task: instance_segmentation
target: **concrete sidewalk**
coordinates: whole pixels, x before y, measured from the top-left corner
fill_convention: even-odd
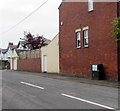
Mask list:
[[[46,73],[43,73],[39,75],[43,75],[44,74],[44,76],[51,77],[57,79],[67,80],[77,82],[88,84],[95,85],[103,86],[116,88],[120,88],[120,83],[116,81],[101,80],[93,80],[90,78],[85,78],[81,77],[71,76],[64,74],[66,75],[60,74],[56,74]]]
[[[101,80],[92,80],[91,78],[87,78],[72,76],[67,74],[63,74],[59,73],[60,74],[54,73],[42,73],[28,72],[20,71],[21,73],[26,74],[34,75],[46,77],[56,79],[65,80],[77,82],[88,84],[95,85],[103,86],[116,88],[120,88],[120,83],[116,81]]]

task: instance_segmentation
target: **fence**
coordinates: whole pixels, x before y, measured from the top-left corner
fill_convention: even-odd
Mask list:
[[[32,50],[24,51],[19,53],[19,59],[27,59],[36,58],[40,58],[41,56],[41,50],[39,49],[35,49],[37,50]]]

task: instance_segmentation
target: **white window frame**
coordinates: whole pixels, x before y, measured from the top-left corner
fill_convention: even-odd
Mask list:
[[[84,47],[88,47],[89,42],[88,37],[88,29],[86,27],[83,31],[83,35],[84,43]],[[86,39],[88,43],[86,45]],[[87,32],[85,35],[86,30]]]
[[[81,35],[80,31],[77,31],[76,34],[76,42],[77,48],[80,48],[81,46]]]
[[[88,11],[93,11],[93,0],[88,0]]]

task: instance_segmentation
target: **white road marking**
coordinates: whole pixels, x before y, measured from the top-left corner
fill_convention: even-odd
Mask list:
[[[63,93],[60,95],[64,96],[74,99],[85,102],[91,104],[101,107],[108,109],[114,110],[116,109],[108,106],[107,106],[97,103],[90,101],[80,98],[66,94]]]
[[[24,84],[30,86],[41,89],[45,89],[44,88],[36,85],[25,82],[21,82],[19,83]]]

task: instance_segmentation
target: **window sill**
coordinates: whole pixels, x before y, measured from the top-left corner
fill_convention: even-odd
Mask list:
[[[88,46],[84,46],[81,48],[90,48]]]
[[[83,46],[79,47],[75,47],[78,49],[83,48],[89,48],[89,46]]]
[[[82,48],[80,47],[82,46],[78,47],[75,48],[79,49]]]
[[[93,10],[88,10],[88,13],[95,11],[92,9]]]

